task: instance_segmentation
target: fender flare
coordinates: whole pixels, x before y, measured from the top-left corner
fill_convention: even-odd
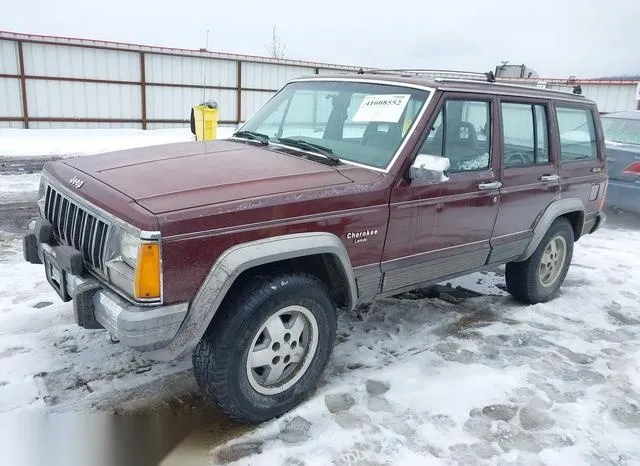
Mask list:
[[[518,262],[526,260],[533,255],[546,233],[554,221],[559,217],[566,214],[578,212],[581,213],[581,224],[577,226],[577,231],[582,232],[584,224],[584,215],[586,210],[582,201],[577,198],[569,198],[553,201],[547,208],[542,215],[534,228],[532,238],[529,244],[521,256],[517,260]]]
[[[190,304],[187,314],[176,335],[166,348],[153,352],[151,358],[159,360],[172,360],[181,356],[192,350],[201,339],[232,285],[242,272],[254,267],[283,260],[319,254],[331,254],[337,257],[347,280],[349,300],[349,308],[353,308],[357,302],[357,288],[352,266],[344,244],[336,235],[324,232],[311,232],[266,238],[233,246],[222,253],[211,268],[206,278]]]

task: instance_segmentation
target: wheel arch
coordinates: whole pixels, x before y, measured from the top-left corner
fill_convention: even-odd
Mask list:
[[[290,261],[304,261],[310,257],[319,258],[332,270],[340,273],[339,277],[329,271],[325,277],[318,277],[325,281],[341,280],[344,287],[343,306],[351,310],[357,304],[357,288],[352,266],[344,244],[336,235],[324,232],[311,232],[266,238],[233,246],[221,254],[211,268],[207,276],[190,304],[187,315],[177,334],[167,347],[154,354],[154,358],[162,360],[174,359],[193,349],[205,332],[224,299],[242,274],[254,269],[267,269],[277,264],[285,264]]]
[[[540,217],[534,228],[532,238],[529,244],[522,255],[518,258],[518,262],[523,261],[531,257],[539,245],[548,230],[555,220],[561,217],[565,217],[571,224],[574,234],[574,241],[578,240],[582,234],[584,225],[585,213],[585,208],[583,202],[577,198],[567,198],[558,200],[551,203]]]

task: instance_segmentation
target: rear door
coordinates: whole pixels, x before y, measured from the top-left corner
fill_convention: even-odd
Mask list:
[[[554,114],[556,120],[557,130],[556,135],[559,155],[560,194],[562,198],[576,198],[582,201],[586,211],[584,221],[587,230],[594,224],[605,192],[606,170],[604,139],[596,107],[588,102],[587,104],[556,102]]]
[[[501,146],[501,195],[500,206],[491,242],[492,248],[490,263],[504,262],[519,256],[524,252],[530,240],[536,219],[559,194],[559,177],[556,151],[552,150],[549,141],[550,128],[552,121],[549,117],[551,109],[546,100],[509,97],[502,97],[499,101],[501,120],[500,130]]]

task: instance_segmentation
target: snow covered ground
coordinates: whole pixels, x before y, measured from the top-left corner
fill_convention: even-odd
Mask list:
[[[0,175],[0,204],[8,204],[14,202],[18,202],[26,199],[33,200],[37,199],[37,193],[40,180],[40,173],[36,174],[4,175]]]
[[[195,140],[195,136],[191,133],[189,128],[175,128],[151,130],[127,129],[16,129],[0,128],[0,157],[19,157],[23,158],[38,157],[89,155],[104,152],[144,146]],[[230,137],[235,128],[221,125],[218,129],[218,138]]]
[[[191,361],[180,361],[170,364],[155,364],[136,354],[110,342],[104,331],[88,331],[80,329],[75,323],[71,303],[62,303],[46,281],[42,267],[26,263],[22,257],[21,244],[17,237],[0,233],[0,412],[23,411],[86,409],[119,393],[119,391],[146,384],[150,380],[159,379],[188,369]]]

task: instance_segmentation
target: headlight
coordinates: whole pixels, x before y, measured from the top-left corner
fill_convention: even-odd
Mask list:
[[[123,230],[119,230],[119,245],[118,247],[120,255],[123,261],[132,268],[136,269],[138,255],[138,251],[140,242],[138,238],[129,233],[128,233]]]
[[[137,235],[136,235],[116,226],[113,226],[107,248],[106,258],[107,262],[119,261],[123,262],[132,269],[136,268],[140,241]]]
[[[161,282],[162,278],[159,237],[152,239],[141,239],[139,234],[134,234],[118,226],[114,226],[108,245],[106,268],[109,281],[132,298],[139,301],[157,301],[162,299],[162,289]]]

